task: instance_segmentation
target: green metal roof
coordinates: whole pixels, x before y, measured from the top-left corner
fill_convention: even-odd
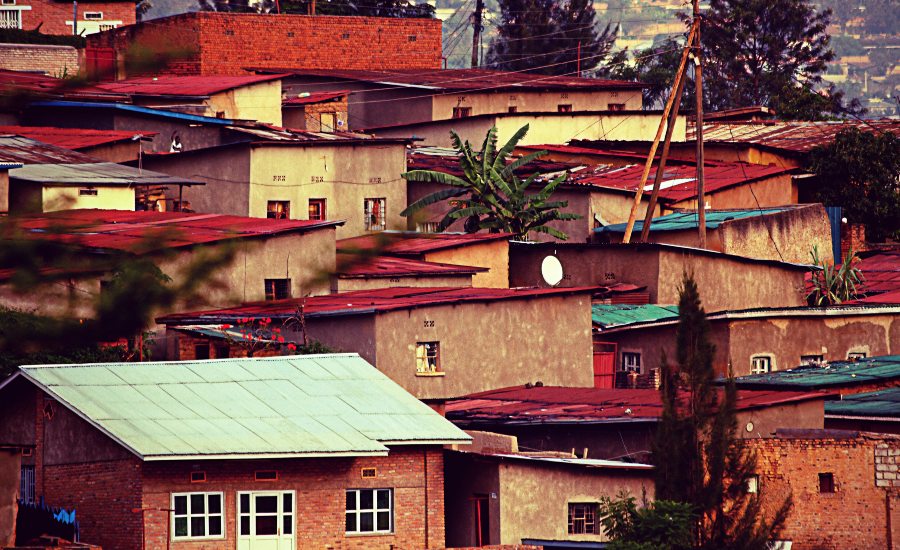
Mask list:
[[[768,209],[740,210],[707,210],[705,224],[707,229],[716,229],[723,223],[727,221],[760,216],[782,212],[789,208],[770,208]],[[651,219],[651,231],[674,231],[696,229],[698,225],[697,212],[678,212]],[[602,227],[595,229],[595,233],[624,233],[627,224],[621,223]],[[640,232],[643,228],[643,221],[637,221],[634,226],[634,232]]]
[[[144,460],[381,455],[387,454],[387,444],[446,444],[470,441],[467,435],[354,353],[260,358],[243,358],[200,361],[27,366],[20,367],[20,373],[73,411]]]
[[[848,386],[900,379],[900,355],[874,357],[856,361],[843,361],[827,363],[823,366],[803,366],[787,370],[740,377],[736,378],[737,386],[743,389],[816,389],[837,386]]]
[[[891,388],[878,391],[848,395],[844,395],[840,401],[825,401],[825,411],[826,415],[847,416],[882,417],[882,418],[893,417],[900,420],[900,388]]]
[[[678,307],[674,305],[655,305],[651,304],[641,305],[606,304],[593,304],[592,309],[592,319],[594,324],[604,328],[609,328],[644,322],[649,322],[678,317]]]

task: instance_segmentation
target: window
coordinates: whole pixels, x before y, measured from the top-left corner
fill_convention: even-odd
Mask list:
[[[319,121],[320,123],[320,131],[325,132],[334,132],[336,125],[336,113],[332,112],[327,112],[323,113],[320,113]]]
[[[194,360],[201,360],[210,359],[210,345],[207,343],[203,344],[196,344],[194,347]]]
[[[34,465],[22,465],[20,471],[20,481],[19,498],[26,503],[35,503],[35,469]]]
[[[222,538],[224,521],[223,510],[223,493],[184,493],[172,495],[172,520],[173,524],[172,531],[174,540],[185,539]]]
[[[293,535],[294,527],[294,514],[293,507],[294,495],[293,491],[275,492],[237,492],[238,506],[238,531],[239,537],[249,537],[262,536],[282,538]],[[238,547],[245,547],[240,543]],[[289,547],[294,548],[293,543]]]
[[[607,105],[607,107],[609,111],[624,111],[625,109],[625,104],[623,103],[611,103]]]
[[[747,493],[754,494],[758,494],[759,490],[759,475],[750,475],[747,480],[747,488],[746,486]]]
[[[322,221],[326,220],[326,199],[309,199],[308,206],[308,220]]]
[[[385,198],[366,198],[364,202],[365,231],[383,231],[385,228]]]
[[[762,374],[767,373],[771,371],[771,357],[767,356],[756,356],[751,358],[751,374]]]
[[[419,222],[416,226],[416,231],[424,233],[437,233],[439,229],[440,223],[438,222]]]
[[[439,352],[440,346],[439,342],[418,342],[416,346],[416,365],[417,373],[433,373],[440,372]]]
[[[89,188],[82,188],[84,189],[79,189],[79,196],[98,196],[98,191],[97,189]]]
[[[808,355],[801,355],[800,360],[801,365],[821,365],[824,361],[824,356],[819,354],[812,354]]]
[[[278,481],[278,472],[274,470],[263,470],[261,471],[255,471],[255,481]]]
[[[290,201],[268,201],[267,206],[267,218],[272,219],[289,219],[290,215]]]
[[[849,352],[847,357],[849,361],[856,361],[867,358],[867,353],[865,352]]]
[[[835,487],[833,473],[819,473],[818,475],[819,493],[835,493]]]
[[[265,300],[276,300],[291,298],[291,279],[265,279]]]
[[[622,361],[620,367],[620,371],[625,372],[634,372],[641,373],[641,354],[634,352],[622,352]]]
[[[22,29],[21,16],[21,10],[17,7],[12,9],[0,9],[0,29]]]
[[[509,106],[508,109],[508,113],[517,113],[517,106]]]
[[[597,504],[593,503],[570,503],[568,506],[568,534],[600,534],[596,520]]]
[[[218,344],[214,346],[215,352],[215,358],[228,358],[230,355],[230,346],[227,344]]]
[[[562,104],[558,105],[558,112],[563,113],[573,112],[572,111],[572,105],[570,104]]]
[[[452,113],[452,118],[456,119],[468,117],[472,116],[472,107],[454,107]]]
[[[353,489],[346,491],[346,533],[392,533],[392,489]]]
[[[196,471],[190,473],[190,479],[191,483],[201,483],[207,481],[206,472],[204,471]]]
[[[102,20],[103,18],[103,13],[101,12],[85,12],[84,15],[84,19],[90,21],[95,21]]]
[[[361,471],[361,477],[364,478],[375,478],[377,474],[377,469],[373,467],[369,468],[362,468]]]

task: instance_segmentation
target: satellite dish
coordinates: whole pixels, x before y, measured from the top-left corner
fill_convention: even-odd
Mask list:
[[[563,269],[561,264],[557,257],[551,255],[544,258],[541,265],[541,273],[544,280],[549,286],[556,286],[563,278]]]

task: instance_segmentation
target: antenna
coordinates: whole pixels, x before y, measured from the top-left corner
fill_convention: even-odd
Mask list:
[[[562,265],[558,258],[552,255],[549,255],[544,258],[541,265],[541,273],[544,280],[549,286],[556,286],[562,281],[564,273]]]

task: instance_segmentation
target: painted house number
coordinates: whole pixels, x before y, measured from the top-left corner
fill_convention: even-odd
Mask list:
[[[273,175],[273,181],[276,182],[286,182],[286,175]]]
[[[615,274],[614,272],[606,272],[605,275],[605,280],[614,280],[616,279]]]
[[[324,182],[324,176],[311,176],[311,182],[314,183],[320,183]]]
[[[423,322],[425,328],[434,328],[435,326],[435,321],[433,320],[425,320],[424,323]]]

